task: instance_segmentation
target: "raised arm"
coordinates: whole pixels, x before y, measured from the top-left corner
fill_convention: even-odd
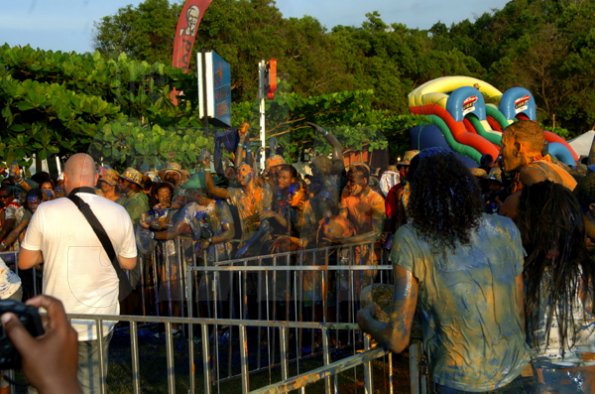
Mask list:
[[[343,160],[343,146],[333,134],[327,131],[327,130],[316,124],[311,122],[305,122],[311,126],[321,134],[323,135],[326,140],[333,148],[333,158]]]
[[[240,167],[238,166],[244,161],[245,151],[244,145],[248,138],[248,131],[250,126],[248,122],[243,122],[238,130],[239,134],[239,142],[235,153],[234,164],[236,169]]]

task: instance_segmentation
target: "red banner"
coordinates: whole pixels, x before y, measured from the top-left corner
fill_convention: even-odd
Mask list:
[[[182,10],[177,24],[173,50],[172,66],[187,71],[189,67],[192,51],[198,28],[204,14],[211,3],[212,0],[187,0]]]

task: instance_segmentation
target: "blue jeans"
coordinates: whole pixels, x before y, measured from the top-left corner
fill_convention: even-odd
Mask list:
[[[505,394],[520,394],[524,393],[529,394],[535,393],[535,385],[532,377],[527,377],[519,376],[511,382],[505,386],[499,388],[491,391],[484,392],[482,393]],[[471,392],[460,390],[455,389],[445,386],[439,384],[435,384],[434,392],[438,394],[479,394],[476,392]]]
[[[543,359],[537,359],[532,362],[540,393],[560,393],[564,394],[573,393],[592,393],[595,386],[595,365],[584,365],[562,366],[551,362],[545,358]]]
[[[77,377],[82,389],[85,394],[90,393],[101,393],[102,384],[105,384],[105,379],[107,375],[108,367],[108,351],[109,343],[112,337],[111,331],[108,335],[103,338],[103,369],[105,376],[101,376],[99,350],[99,340],[80,341],[78,344],[78,366]]]

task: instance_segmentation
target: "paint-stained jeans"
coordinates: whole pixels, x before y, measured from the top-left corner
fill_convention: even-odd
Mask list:
[[[534,381],[532,377],[526,377],[520,376],[505,386],[495,390],[483,392],[480,393],[499,394],[531,394],[536,393]],[[443,385],[435,384],[434,392],[437,394],[480,394],[477,392],[471,392],[454,389]]]
[[[590,393],[594,392],[595,384],[595,365],[585,365],[563,366],[551,362],[545,359],[537,359],[532,362],[540,394],[541,393]]]

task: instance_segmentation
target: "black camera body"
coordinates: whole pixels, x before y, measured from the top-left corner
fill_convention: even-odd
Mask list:
[[[14,313],[33,338],[43,334],[44,332],[40,316],[37,308],[30,306],[18,301],[12,300],[0,300],[0,315],[9,312]],[[21,359],[20,355],[6,334],[4,327],[0,324],[0,370],[17,369],[21,368]]]

